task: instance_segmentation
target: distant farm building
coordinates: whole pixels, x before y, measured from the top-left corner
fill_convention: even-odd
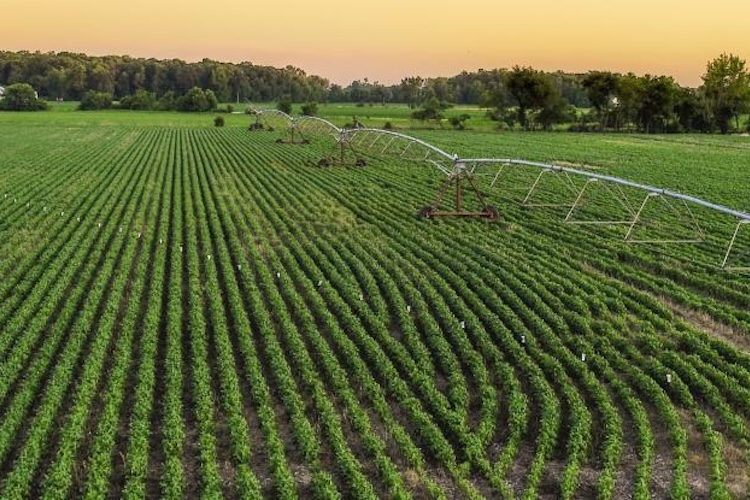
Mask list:
[[[0,99],[2,99],[4,95],[5,89],[3,86],[0,86]]]

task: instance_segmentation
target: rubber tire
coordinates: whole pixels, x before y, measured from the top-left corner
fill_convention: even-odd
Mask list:
[[[495,220],[499,218],[500,216],[498,209],[496,207],[489,205],[488,205],[483,208],[483,212],[485,212],[489,214],[484,217],[487,220]]]
[[[420,209],[417,213],[417,217],[422,218],[428,219],[432,217],[432,215],[436,210],[436,208],[432,206],[425,206]]]

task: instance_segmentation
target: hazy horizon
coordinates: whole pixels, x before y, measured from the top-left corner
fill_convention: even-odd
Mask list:
[[[91,55],[127,55],[135,57],[197,61],[205,58],[236,63],[244,61],[276,67],[295,66],[344,86],[357,79],[393,85],[408,76],[451,77],[463,71],[530,66],[540,70],[582,73],[592,70],[672,76],[683,86],[699,86],[708,61],[726,52],[748,59],[750,48],[746,35],[750,3],[728,0],[707,8],[696,0],[651,2],[634,0],[625,8],[584,0],[565,3],[540,0],[532,4],[504,5],[488,0],[474,0],[438,7],[424,0],[405,2],[382,0],[372,6],[333,0],[325,6],[294,0],[284,2],[282,15],[277,4],[251,5],[233,0],[217,0],[207,14],[204,3],[186,0],[177,5],[134,0],[125,8],[105,8],[92,0],[72,0],[61,6],[49,0],[40,0],[32,4],[11,4],[4,8],[5,19],[22,18],[32,22],[6,23],[0,34],[0,49],[14,51],[79,52]]]

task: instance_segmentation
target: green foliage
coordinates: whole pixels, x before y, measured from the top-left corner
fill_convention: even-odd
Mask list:
[[[291,116],[292,110],[292,99],[290,95],[283,95],[277,103],[276,108],[278,110]]]
[[[161,96],[158,101],[156,106],[158,110],[165,111],[176,111],[178,106],[178,98],[177,94],[173,91],[168,91]]]
[[[728,133],[730,129],[730,120],[735,119],[735,129],[739,129],[739,118],[741,114],[750,111],[750,73],[746,68],[746,62],[738,56],[725,53],[707,63],[706,73],[702,76],[703,82],[702,89],[708,101],[714,123],[722,133]]]
[[[108,109],[112,107],[112,95],[109,93],[90,90],[84,95],[79,104],[78,109],[83,110],[97,110]]]
[[[337,489],[334,481],[331,475],[326,472],[322,471],[314,474],[312,478],[311,484],[312,498],[315,500],[334,500],[341,499],[342,496]]]
[[[423,98],[422,90],[424,85],[424,78],[418,77],[410,77],[402,79],[399,85],[399,90],[402,96],[403,102],[406,102],[410,108],[415,108],[422,102]]]
[[[499,165],[477,166],[476,181],[489,201],[502,203],[503,221],[491,226],[471,220],[427,221],[411,218],[409,208],[436,199],[437,171],[384,155],[369,175],[304,167],[306,149],[271,147],[268,134],[248,134],[237,126],[212,134],[206,115],[109,112],[87,114],[53,111],[45,115],[0,116],[0,210],[4,213],[0,290],[0,398],[4,405],[0,429],[3,496],[53,498],[145,497],[156,491],[163,497],[383,498],[540,498],[612,497],[621,494],[623,473],[632,498],[694,496],[697,476],[703,491],[722,499],[734,488],[731,471],[747,466],[744,451],[750,436],[750,357],[744,349],[684,321],[685,311],[741,328],[748,326],[750,293],[745,276],[721,273],[711,264],[723,245],[665,248],[626,244],[611,230],[553,222],[550,209],[517,206],[532,181],[570,199],[569,184],[554,185],[553,173]],[[424,140],[464,155],[499,152],[522,158],[596,166],[598,172],[696,193],[735,207],[747,200],[745,137],[537,134],[419,131]],[[618,203],[593,197],[598,185],[590,185],[584,197],[594,213],[608,218]],[[709,216],[704,229],[715,235],[730,234],[736,221]],[[39,123],[54,123],[54,133],[39,133]],[[655,96],[669,83],[653,79]],[[466,206],[477,202],[465,184]],[[405,105],[397,119],[409,119]]]
[[[586,93],[589,101],[599,115],[600,128],[603,130],[609,121],[609,115],[613,107],[619,103],[619,97],[616,101],[619,77],[611,72],[605,71],[591,71],[584,76],[582,82],[582,86],[586,89]]]
[[[154,110],[157,106],[157,100],[154,93],[143,90],[137,90],[133,96],[126,96],[121,99],[118,106],[122,109],[141,110],[141,111],[148,110]]]
[[[271,101],[288,92],[295,101],[315,100],[320,102],[324,100],[329,82],[321,77],[306,74],[298,68],[291,66],[277,68],[245,62],[238,64],[227,63],[206,59],[191,64],[175,58],[163,60],[125,56],[96,56],[67,52],[13,52],[0,50],[0,82],[7,84],[32,81],[41,96],[51,99],[80,100],[87,90],[110,93],[118,100],[142,90],[148,91],[160,96],[171,90],[180,96],[195,86],[212,90],[223,101],[231,100],[265,102]]]
[[[212,90],[205,90],[198,87],[194,87],[187,92],[188,93],[176,99],[176,108],[178,111],[189,112],[202,112],[214,110],[218,105],[217,99]]]
[[[660,132],[666,131],[669,123],[673,122],[674,110],[678,94],[678,87],[675,81],[670,77],[652,77],[647,75],[642,79],[641,96],[637,117],[640,129],[647,133]]]
[[[4,95],[0,101],[0,110],[15,111],[38,111],[47,109],[47,103],[39,99],[34,89],[31,85],[24,83],[16,83],[6,87]]]
[[[316,116],[318,113],[318,104],[315,102],[309,102],[301,106],[301,114],[305,116]]]
[[[412,113],[412,117],[418,120],[423,121],[431,120],[438,122],[444,118],[444,111],[450,107],[446,102],[441,102],[436,95],[432,94],[421,105],[421,107]]]
[[[517,104],[518,121],[526,131],[534,128],[534,117],[529,117],[529,112],[539,113],[542,118],[539,122],[546,129],[563,115],[560,111],[564,106],[558,89],[547,74],[528,67],[515,66],[511,72],[507,74],[506,83],[508,92],[515,100]]]
[[[451,116],[448,120],[452,127],[457,130],[465,130],[465,123],[471,116],[465,113],[457,116]]]
[[[517,122],[518,114],[515,110],[510,108],[503,107],[501,108],[488,109],[486,112],[486,115],[490,120],[500,122],[505,125],[509,129],[513,129]]]
[[[225,125],[225,121],[223,116],[216,116],[214,119],[214,126],[217,127],[222,127]]]

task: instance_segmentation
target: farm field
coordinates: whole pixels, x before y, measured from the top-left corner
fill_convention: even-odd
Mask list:
[[[150,113],[52,113],[53,127],[40,115],[0,114],[0,498],[196,498],[746,498],[750,481],[750,274],[718,269],[737,221],[701,208],[693,212],[707,238],[697,245],[633,244],[622,242],[626,227],[564,224],[565,208],[520,206],[536,172],[485,172],[478,177],[484,196],[501,211],[499,221],[416,218],[415,213],[434,199],[442,179],[437,169],[393,159],[369,157],[367,168],[319,168],[312,166],[331,149],[325,141],[304,145],[276,144],[277,133],[247,131],[248,116],[230,116],[224,129],[211,127],[211,116]],[[591,135],[413,131],[414,135],[461,156],[511,157],[567,164],[687,193],[740,210],[750,209],[750,140],[746,137]],[[649,213],[648,238],[691,232],[667,211]],[[731,257],[733,266],[750,266],[750,227],[746,226]],[[541,202],[568,199],[559,183],[548,178],[533,195]],[[617,204],[595,194],[580,219],[601,212],[616,217]]]

